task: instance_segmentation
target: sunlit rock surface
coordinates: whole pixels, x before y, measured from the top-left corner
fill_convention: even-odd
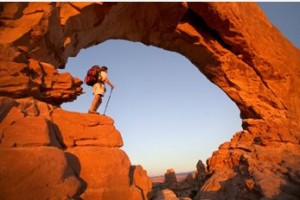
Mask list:
[[[16,100],[6,97],[0,97],[0,118],[1,122],[0,133],[0,199],[64,199],[79,198],[91,200],[98,199],[145,199],[152,186],[145,170],[140,165],[133,170],[129,159],[125,152],[118,148],[124,145],[120,133],[115,129],[113,120],[107,116],[87,114],[65,111],[52,105],[29,98]]]
[[[81,114],[66,112],[54,107],[62,103],[75,100],[82,92],[82,81],[66,73],[60,74],[56,69],[65,67],[68,57],[77,55],[80,50],[103,42],[109,39],[123,39],[131,41],[137,41],[179,53],[187,58],[211,81],[222,89],[239,107],[243,121],[242,130],[234,135],[231,141],[221,145],[208,161],[208,171],[211,175],[198,192],[197,199],[255,199],[259,198],[274,199],[299,199],[300,149],[299,145],[300,131],[299,121],[300,117],[300,51],[289,42],[267,19],[263,13],[255,3],[199,3],[195,2],[155,3],[120,3],[114,2],[102,3],[56,2],[50,3],[36,2],[0,3],[0,92],[1,100],[0,121],[0,144],[1,158],[1,163],[18,162],[20,151],[24,150],[24,155],[30,156],[34,151],[28,150],[33,148],[42,149],[39,153],[31,156],[40,162],[33,162],[32,170],[45,158],[41,154],[48,151],[61,159],[59,168],[61,172],[66,171],[61,177],[48,175],[43,177],[53,181],[40,190],[29,190],[50,199],[84,195],[86,200],[93,195],[108,195],[109,191],[116,195],[123,193],[125,199],[133,195],[142,197],[142,192],[124,183],[129,177],[130,162],[125,153],[118,149],[122,144],[120,133],[114,129],[112,120],[101,116],[96,120]],[[121,181],[120,187],[113,186],[115,182],[109,174],[107,181],[112,187],[104,191],[91,187],[82,180],[80,190],[78,180],[83,179],[77,169],[66,163],[79,163],[83,170],[91,170],[87,160],[95,158],[94,152],[104,153],[99,158],[106,159],[112,154],[118,156],[120,160],[111,160],[111,164],[117,164]],[[0,180],[0,193],[14,199],[15,192],[9,189],[18,179],[25,183],[34,179],[23,179],[22,173],[14,175],[9,170],[20,171],[16,168],[2,167],[0,173],[7,175],[6,181]],[[96,130],[99,134],[87,131],[81,132],[69,131],[61,115],[66,117],[70,124],[77,120],[84,120],[89,130]],[[113,133],[105,135],[106,128],[93,127],[97,120],[108,128],[107,133]],[[73,180],[75,184],[70,188],[64,179]],[[96,160],[97,166],[104,167],[110,166]],[[19,186],[20,190],[26,192],[30,188]],[[91,182],[88,173],[82,173]],[[48,173],[46,169],[35,173]],[[127,179],[125,175],[124,169],[128,170]],[[64,154],[73,154],[76,158],[68,156]],[[99,168],[96,173],[103,175]]]

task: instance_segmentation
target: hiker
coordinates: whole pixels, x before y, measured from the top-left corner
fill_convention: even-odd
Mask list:
[[[102,102],[102,97],[103,97],[106,90],[105,84],[107,84],[112,88],[116,87],[112,84],[108,78],[107,73],[108,73],[108,69],[106,66],[102,66],[101,68],[98,66],[93,66],[96,67],[100,71],[98,74],[98,79],[96,83],[94,84],[93,85],[93,90],[94,98],[91,105],[90,110],[89,108],[88,113],[95,114],[99,114],[97,111],[97,110]]]

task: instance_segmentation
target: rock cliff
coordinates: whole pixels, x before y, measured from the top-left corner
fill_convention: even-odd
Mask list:
[[[0,194],[18,200],[20,196],[31,195],[25,191],[36,191],[31,197],[40,195],[46,199],[59,199],[82,196],[86,199],[92,199],[94,195],[106,198],[110,195],[123,196],[122,199],[142,199],[141,187],[130,185],[129,177],[130,163],[125,153],[118,148],[122,145],[121,135],[114,129],[112,119],[100,116],[94,117],[83,114],[67,112],[57,108],[62,102],[72,101],[82,93],[82,81],[66,73],[60,74],[56,69],[65,67],[68,57],[77,55],[80,49],[96,45],[110,39],[123,39],[131,41],[137,41],[179,53],[187,58],[212,82],[222,89],[237,105],[241,112],[243,130],[235,134],[231,141],[223,143],[207,162],[210,176],[199,190],[197,199],[299,199],[300,171],[300,149],[299,145],[300,131],[299,121],[300,117],[300,51],[289,42],[267,19],[264,14],[255,3],[199,3],[195,2],[125,3],[111,2],[107,3],[75,2],[70,3],[17,2],[0,4],[0,94],[1,98],[0,123],[0,153],[1,165]],[[21,184],[27,182],[35,185]],[[92,160],[95,166],[89,165]],[[116,168],[111,171],[112,164]]]
[[[145,199],[151,188],[151,182],[147,182],[148,178],[146,173],[141,166],[131,166],[128,156],[120,148],[123,144],[120,133],[115,129],[113,120],[106,116],[86,114],[65,111],[49,104],[28,98],[15,100],[7,97],[0,97],[0,117],[1,121],[0,136],[0,178],[0,199],[93,199]]]

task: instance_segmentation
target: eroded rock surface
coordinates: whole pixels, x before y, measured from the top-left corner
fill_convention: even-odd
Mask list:
[[[22,99],[16,100],[6,97],[0,97],[0,117],[1,121],[0,132],[0,193],[1,199],[48,199],[52,200],[65,199],[84,199],[88,200],[101,199],[144,199],[151,188],[151,183],[146,172],[142,167],[138,167],[138,175],[131,176],[131,163],[126,153],[119,149],[123,144],[120,133],[115,129],[113,120],[106,116],[86,114],[64,111],[57,107],[32,99]],[[149,181],[144,185],[140,180]]]
[[[154,3],[150,2],[122,3],[112,2],[104,3],[56,2],[50,3],[36,2],[0,3],[0,95],[8,98],[2,98],[0,114],[1,124],[0,151],[15,148],[27,148],[54,147],[77,154],[77,149],[97,146],[97,151],[101,152],[106,148],[114,149],[125,158],[118,148],[123,143],[111,126],[109,132],[115,135],[106,136],[100,134],[99,138],[92,133],[81,132],[82,136],[66,130],[60,118],[64,112],[50,107],[76,99],[82,92],[82,81],[66,73],[60,74],[56,69],[65,67],[68,57],[77,55],[80,50],[103,42],[109,39],[123,39],[131,41],[137,41],[179,53],[187,58],[211,81],[221,88],[237,105],[241,112],[243,130],[235,134],[231,141],[221,145],[208,161],[208,172],[212,175],[198,192],[198,199],[255,199],[259,198],[272,199],[299,199],[299,179],[300,97],[300,51],[289,42],[268,20],[255,3],[214,3],[194,2]],[[28,122],[38,122],[41,131],[25,131],[36,126]],[[74,187],[59,194],[63,196],[74,195]],[[73,116],[80,120],[86,117],[75,114],[64,113],[67,117]],[[57,120],[58,126],[53,125],[52,116],[46,113],[53,110],[53,120]],[[90,190],[86,195],[94,193],[103,194],[99,191]],[[33,100],[21,102],[20,98],[33,98]],[[65,137],[56,134],[60,128]],[[79,160],[84,159],[78,152]],[[95,123],[87,121],[87,126]],[[19,132],[24,129],[24,136]],[[130,165],[124,163],[125,169]],[[89,153],[90,159],[95,156]],[[100,127],[96,131],[103,131]],[[139,191],[135,188],[130,191]],[[44,105],[41,101],[49,103]],[[110,137],[115,137],[113,141]]]
[[[1,148],[0,153],[0,161],[1,165],[0,172],[1,179],[0,180],[0,195],[1,199],[67,199],[76,196],[77,191],[79,191],[81,187],[81,182],[74,174],[72,170],[70,169],[63,151],[53,147],[41,146],[35,146],[37,147],[13,148]]]

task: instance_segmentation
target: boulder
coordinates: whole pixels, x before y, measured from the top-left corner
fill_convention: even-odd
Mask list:
[[[0,193],[1,199],[11,200],[22,199],[26,200],[35,199],[47,199],[51,200],[60,199],[68,199],[76,196],[77,192],[81,187],[81,183],[77,176],[76,177],[68,164],[65,155],[63,151],[53,147],[40,146],[40,147],[7,148],[0,148],[0,161],[1,165],[0,170]]]
[[[150,193],[150,192],[152,189],[152,183],[150,179],[147,174],[147,171],[143,169],[144,168],[140,165],[134,165],[136,166],[131,166],[130,175],[130,180],[132,185],[139,189],[143,196],[143,199],[149,199]]]

